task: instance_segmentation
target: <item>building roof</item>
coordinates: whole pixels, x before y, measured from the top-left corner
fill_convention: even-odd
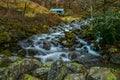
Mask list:
[[[62,8],[51,8],[50,11],[64,11],[64,9]]]

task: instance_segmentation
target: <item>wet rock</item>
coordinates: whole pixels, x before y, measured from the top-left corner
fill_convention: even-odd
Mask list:
[[[115,64],[116,64],[120,65],[120,54],[113,54],[115,55],[111,55],[110,61]]]
[[[23,76],[17,80],[41,80],[41,79],[34,77],[28,74],[23,74],[25,75],[21,75]]]
[[[74,62],[78,62],[76,63],[82,64],[87,68],[93,67],[96,66],[104,66],[103,58],[94,56],[92,55],[86,54],[88,55],[81,55],[81,56],[77,58],[72,60]]]
[[[48,74],[48,80],[63,80],[63,79],[66,75],[68,71],[68,70],[64,62],[62,61],[57,61],[53,63],[50,70]]]
[[[20,61],[18,61],[12,64],[6,68],[0,69],[0,73],[3,73],[1,74],[0,74],[1,78],[0,76],[0,80],[18,80],[18,79],[20,76],[21,75],[33,69],[35,69],[39,67],[40,67],[40,62],[34,59],[24,59]]]
[[[117,78],[115,74],[113,73],[112,73],[111,69],[107,68],[97,67],[93,67],[88,70],[87,80],[117,80]]]
[[[85,78],[85,74],[80,73],[78,74],[69,74],[62,80],[87,80]]]
[[[79,57],[80,56],[81,56],[80,52],[74,51],[73,51],[69,53],[68,57],[72,60],[73,60]]]
[[[83,46],[82,44],[78,43],[74,46],[77,48],[79,48]]]
[[[48,74],[49,70],[50,72],[50,67],[41,67],[43,68],[34,69],[36,70],[32,71],[32,75],[39,78],[43,80],[47,80]]]
[[[26,52],[28,52],[28,56],[34,57],[34,56],[38,54],[42,55],[45,54],[41,51],[30,49]]]
[[[63,40],[62,43],[64,46],[69,46],[70,44],[66,41],[68,40]]]
[[[59,43],[56,41],[51,41],[52,44],[57,47]]]
[[[26,55],[26,50],[24,49],[16,54],[18,55],[16,56],[21,57],[25,57]]]
[[[46,50],[50,50],[51,48],[51,46],[49,42],[44,42],[43,44],[43,48]]]

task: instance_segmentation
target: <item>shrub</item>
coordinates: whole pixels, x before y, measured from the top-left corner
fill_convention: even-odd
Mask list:
[[[105,44],[111,44],[117,41],[118,40],[120,40],[120,13],[114,12],[110,12],[107,14],[105,14],[99,17],[95,18],[94,22],[93,20],[93,25],[92,32],[93,30],[92,35],[93,33],[94,37],[98,37],[98,36],[102,38],[101,42]]]

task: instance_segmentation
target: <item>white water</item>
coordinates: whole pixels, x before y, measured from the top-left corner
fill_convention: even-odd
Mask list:
[[[67,61],[71,61],[69,57],[69,55],[71,51],[68,47],[63,46],[60,42],[59,38],[62,37],[64,37],[65,36],[64,31],[69,31],[74,29],[78,29],[82,30],[84,27],[86,25],[90,23],[90,20],[86,20],[82,22],[76,21],[72,22],[68,24],[62,24],[62,26],[60,25],[56,26],[58,27],[52,28],[51,27],[50,31],[52,33],[48,34],[34,35],[31,37],[25,40],[21,41],[19,41],[19,45],[20,45],[22,49],[25,49],[27,54],[26,56],[29,57],[29,53],[28,50],[30,50],[35,51],[36,55],[34,55],[34,57],[39,58],[41,58],[39,59],[43,62],[52,61],[60,60]],[[82,52],[86,54],[84,54],[83,54],[80,56],[78,57],[83,57],[83,56],[85,57],[87,53],[88,54],[95,56],[100,56],[99,53],[93,50],[92,49],[91,47],[93,46],[89,45],[88,45],[87,41],[84,41],[86,40],[80,38],[76,35],[77,40],[75,40],[79,43],[73,45],[75,49],[74,51],[75,51],[79,52],[83,50],[83,51],[86,50],[87,52],[88,53],[84,52]],[[47,44],[46,47],[47,45],[49,49],[45,49],[44,47],[46,43]],[[76,47],[77,44],[81,44],[84,46],[80,46]]]

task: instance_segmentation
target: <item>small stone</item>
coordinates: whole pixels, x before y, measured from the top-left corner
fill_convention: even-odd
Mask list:
[[[46,50],[50,50],[51,48],[51,46],[49,42],[45,42],[44,44],[43,42],[43,48]]]
[[[115,55],[111,55],[110,61],[115,64],[116,64],[120,65],[120,55],[118,54],[113,54]]]

